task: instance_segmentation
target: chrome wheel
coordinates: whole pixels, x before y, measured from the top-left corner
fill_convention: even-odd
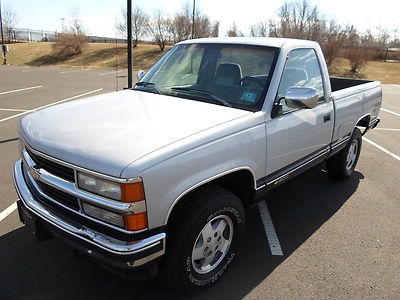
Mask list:
[[[351,143],[351,144],[348,151],[346,162],[346,169],[347,171],[351,171],[357,159],[358,151],[358,147],[359,147],[357,138],[356,140],[355,138]]]
[[[225,215],[219,215],[207,223],[202,229],[195,242],[192,252],[192,265],[194,270],[199,273],[202,274],[208,273],[218,266],[224,258],[229,250],[233,236],[233,224],[230,218]]]

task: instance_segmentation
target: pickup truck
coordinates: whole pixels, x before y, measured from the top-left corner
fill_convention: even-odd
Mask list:
[[[142,71],[138,73],[139,80],[132,89],[104,94],[49,107],[29,114],[22,119],[18,129],[22,159],[16,162],[13,171],[20,220],[29,226],[39,240],[57,236],[113,272],[134,279],[146,279],[161,272],[172,287],[181,291],[192,291],[211,285],[221,277],[237,254],[245,231],[245,209],[269,197],[267,192],[313,167],[325,167],[328,175],[335,180],[345,180],[351,176],[359,158],[363,134],[378,125],[382,93],[380,82],[329,77],[321,48],[316,42],[290,39],[266,38],[217,38],[191,40],[177,43],[146,73]]]

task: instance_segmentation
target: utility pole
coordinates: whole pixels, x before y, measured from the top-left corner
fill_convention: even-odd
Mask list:
[[[193,1],[193,6],[192,21],[192,38],[191,36],[192,40],[194,38],[195,28],[195,7],[196,3],[195,5],[196,1],[194,0]]]
[[[128,49],[127,50],[128,70],[128,88],[132,88],[133,84],[132,83],[132,71],[133,73],[132,66],[132,4],[131,0],[127,0],[127,45]]]
[[[64,30],[64,22],[65,18],[63,16],[61,19],[60,17],[62,28],[61,26],[61,31],[63,34]]]
[[[2,45],[3,59],[3,65],[5,65],[7,64],[6,55],[6,47],[4,43],[3,25],[2,14],[2,7],[1,0],[0,1],[0,22],[1,40]]]

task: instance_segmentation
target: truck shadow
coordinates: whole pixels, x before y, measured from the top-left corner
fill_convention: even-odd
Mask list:
[[[223,278],[214,286],[200,293],[189,297],[195,299],[208,299],[212,298],[239,299],[244,297],[270,274],[341,208],[356,190],[364,176],[357,171],[349,181],[334,183],[320,169],[314,169],[302,175],[285,185],[269,193],[267,202],[284,255],[272,257],[262,224],[257,206],[250,208],[247,212],[247,223],[246,232],[241,251]],[[39,244],[34,239],[26,228],[22,227],[0,237],[0,259],[2,263],[0,274],[0,294],[2,299],[104,299],[108,298],[155,299],[179,299],[180,297],[166,286],[160,278],[145,282],[135,283],[122,279],[88,261],[79,261],[75,259],[71,250],[59,241],[54,240]]]

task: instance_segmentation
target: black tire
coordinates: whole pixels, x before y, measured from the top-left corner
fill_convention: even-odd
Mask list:
[[[336,180],[344,180],[348,179],[352,175],[358,161],[360,154],[362,143],[362,136],[361,131],[356,127],[350,140],[344,149],[328,159],[327,164],[327,173],[331,179]],[[355,159],[348,160],[349,151],[355,155],[353,158]],[[354,144],[356,144],[356,148],[354,148]]]
[[[223,274],[236,254],[241,242],[244,233],[245,223],[245,216],[243,206],[240,200],[232,193],[224,189],[213,186],[193,194],[190,198],[186,200],[187,205],[175,215],[168,226],[166,253],[164,271],[164,277],[168,284],[174,289],[182,293],[188,293],[208,286],[216,282]],[[209,245],[213,250],[212,255],[207,252],[208,256],[214,256],[216,264],[212,265],[212,261],[209,265],[211,269],[205,273],[201,274],[196,269],[207,259],[193,260],[194,249],[198,247],[200,239],[203,241],[201,247]],[[211,224],[211,228],[215,223],[226,222],[227,224],[224,231],[219,235],[214,236],[210,241],[203,240],[204,233],[201,234],[207,224]],[[226,236],[233,238],[226,248],[225,255],[217,249],[219,245],[227,240]],[[231,225],[233,229],[231,234]],[[200,252],[203,253],[203,247]]]

